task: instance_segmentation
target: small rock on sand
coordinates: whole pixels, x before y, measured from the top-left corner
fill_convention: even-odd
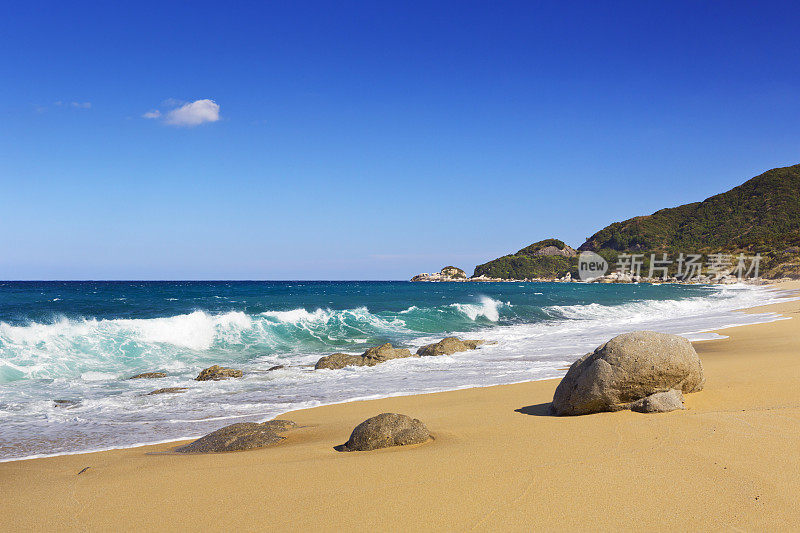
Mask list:
[[[672,389],[668,391],[656,393],[631,403],[630,410],[642,413],[659,413],[685,409],[683,401],[683,395],[680,390]]]
[[[181,453],[202,453],[240,451],[264,447],[285,440],[282,434],[297,426],[294,422],[287,420],[274,420],[262,423],[238,423],[223,427],[191,443],[174,450]]]
[[[347,443],[337,447],[337,451],[365,451],[389,447],[423,443],[431,438],[429,431],[421,421],[402,414],[384,413],[368,419],[358,425],[353,431]]]

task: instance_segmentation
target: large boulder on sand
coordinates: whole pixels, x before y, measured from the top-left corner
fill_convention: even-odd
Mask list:
[[[374,366],[380,363],[393,359],[411,357],[418,357],[411,353],[408,349],[400,348],[393,348],[390,342],[380,346],[370,348],[360,355],[355,355],[340,353],[333,354],[322,358],[315,364],[315,369],[340,369],[349,366]]]
[[[479,340],[461,340],[456,337],[447,337],[436,343],[427,345],[418,349],[416,353],[420,356],[428,356],[451,355],[456,353],[475,349],[487,341]]]
[[[221,367],[220,365],[214,365],[201,371],[199,375],[194,379],[198,381],[219,380],[230,378],[238,378],[242,377],[243,373],[242,371],[228,368]]]
[[[656,393],[667,392],[673,388],[687,394],[701,390],[704,384],[703,368],[699,358],[691,343],[683,337],[648,331],[638,331],[617,336],[575,362],[557,387],[553,400],[554,413],[558,415],[576,415],[630,408],[631,403]]]
[[[402,414],[384,413],[361,422],[353,431],[347,443],[336,448],[339,451],[365,451],[389,447],[423,443],[431,438],[430,434],[425,426],[421,421]]]
[[[294,422],[287,420],[274,420],[262,423],[238,423],[223,427],[191,443],[174,450],[183,453],[201,453],[239,451],[259,448],[282,441],[285,437],[280,435],[297,426]]]

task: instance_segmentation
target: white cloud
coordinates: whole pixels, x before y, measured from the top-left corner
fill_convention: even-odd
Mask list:
[[[156,119],[160,117],[162,113],[158,110],[152,110],[143,114],[142,117],[148,119]]]
[[[72,101],[70,105],[75,108],[87,109],[91,108],[91,102],[82,102],[84,103]]]
[[[215,122],[219,120],[219,114],[220,106],[210,99],[201,99],[183,105],[166,113],[164,120],[167,124],[178,126],[196,126],[208,122]]]

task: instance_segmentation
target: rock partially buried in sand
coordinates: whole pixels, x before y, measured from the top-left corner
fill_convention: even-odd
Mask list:
[[[267,372],[270,372],[280,370],[285,368],[285,366],[283,365],[276,365],[267,369]]]
[[[669,391],[656,393],[631,403],[630,408],[633,411],[643,413],[661,413],[685,409],[683,401],[683,395],[680,390],[672,389]]]
[[[384,413],[368,419],[356,426],[346,444],[336,447],[337,451],[367,451],[382,448],[422,443],[432,438],[426,427],[421,421],[402,414]]]
[[[165,388],[158,389],[148,393],[147,395],[169,394],[170,393],[181,393],[189,389],[185,387],[169,387]]]
[[[475,349],[486,342],[482,340],[461,340],[456,337],[447,337],[436,343],[427,345],[418,349],[416,353],[420,356],[428,356],[451,355],[456,353]]]
[[[153,379],[164,378],[168,375],[164,372],[148,372],[144,373],[138,374],[127,379]]]
[[[374,366],[378,364],[392,359],[412,357],[418,357],[407,349],[401,348],[395,348],[389,343],[380,346],[370,348],[360,355],[355,355],[340,353],[336,353],[329,356],[322,357],[315,365],[315,369],[340,369],[349,366]]]
[[[231,378],[240,378],[243,374],[241,370],[238,370],[222,367],[218,365],[214,365],[201,371],[195,380],[200,381],[215,380],[219,380]]]
[[[656,393],[667,392],[674,388],[686,394],[703,389],[704,381],[702,364],[693,346],[687,339],[674,335],[645,331],[638,331],[617,336],[575,362],[557,387],[553,400],[554,413],[558,415],[577,415],[631,408],[631,403]]]
[[[238,423],[223,427],[189,444],[174,450],[181,453],[204,453],[238,451],[249,450],[264,447],[286,439],[282,434],[297,426],[294,422],[287,420],[273,420],[262,423]]]

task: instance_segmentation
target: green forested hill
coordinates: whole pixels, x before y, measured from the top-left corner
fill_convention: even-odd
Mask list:
[[[476,267],[474,276],[483,276],[506,279],[557,278],[563,277],[569,272],[577,276],[577,254],[575,250],[569,247],[562,241],[555,239],[546,239],[532,244],[513,254],[507,255]]]
[[[770,170],[724,193],[713,196],[703,201],[660,210],[650,216],[642,216],[609,225],[589,238],[579,249],[594,251],[608,250],[623,251],[725,253],[744,252],[750,254],[760,253],[764,257],[762,272],[765,277],[800,276],[800,164]]]
[[[771,253],[781,249],[800,245],[800,164],[768,171],[727,192],[711,197],[704,201],[661,210],[649,216],[641,216],[612,224],[589,238],[579,249],[597,251],[602,249],[625,250],[681,250],[712,251],[743,250],[752,252]]]
[[[766,278],[800,277],[800,164],[770,170],[726,192],[698,202],[661,210],[651,215],[637,217],[607,226],[590,237],[578,250],[600,252],[603,256],[612,257],[620,252],[653,253],[743,253],[763,255],[761,274]],[[475,275],[520,279],[524,278],[561,276],[574,268],[575,258],[537,255],[530,253],[548,241],[541,241],[514,254],[497,259],[476,267]]]

